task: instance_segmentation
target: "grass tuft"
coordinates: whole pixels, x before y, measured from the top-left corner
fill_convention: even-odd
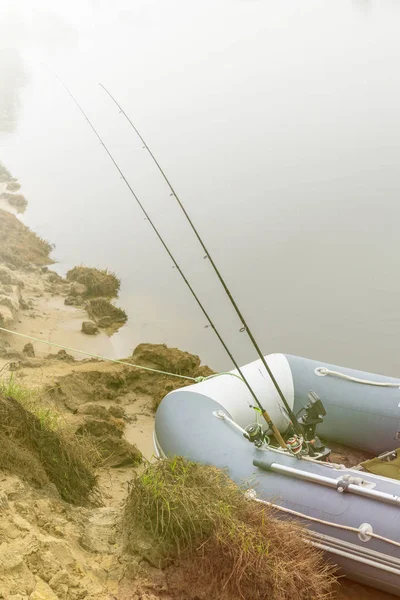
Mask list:
[[[109,317],[112,323],[125,323],[128,319],[126,312],[122,309],[114,305],[108,300],[104,298],[96,298],[88,301],[86,308],[88,313],[90,317],[96,321],[96,322],[105,317]]]
[[[142,536],[162,558],[180,558],[184,566],[185,577],[190,587],[212,581],[212,594],[216,597],[223,592],[248,600],[271,598],[275,600],[320,600],[330,597],[335,581],[332,568],[324,562],[322,554],[303,540],[308,537],[307,530],[292,521],[277,519],[272,509],[246,500],[243,491],[230,480],[225,473],[213,467],[196,464],[177,457],[148,465],[144,471],[134,476],[125,508],[123,528],[126,533],[126,549],[134,553],[138,546],[138,536]]]
[[[4,210],[0,209],[0,238],[1,242],[0,249],[0,262],[13,265],[18,268],[28,267],[32,265],[45,265],[52,262],[49,256],[54,247],[51,244],[38,236],[28,228],[14,215]]]
[[[94,445],[86,438],[78,438],[67,430],[60,427],[58,416],[52,409],[44,406],[37,392],[29,390],[10,377],[8,380],[2,380],[0,384],[0,441],[2,448],[0,455],[0,468],[7,468],[15,472],[12,468],[14,460],[12,456],[16,447],[24,461],[18,461],[18,474],[29,482],[32,476],[30,465],[40,465],[40,469],[35,468],[36,475],[39,480],[44,473],[50,482],[54,483],[63,499],[74,504],[85,504],[89,502],[99,502],[99,494],[94,469],[98,456]]]
[[[95,268],[83,266],[77,266],[67,272],[66,276],[68,280],[83,284],[87,287],[87,296],[117,297],[120,287],[120,279],[113,273],[106,269],[102,270]]]

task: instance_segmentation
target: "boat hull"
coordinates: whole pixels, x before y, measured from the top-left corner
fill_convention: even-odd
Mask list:
[[[313,543],[326,552],[328,557],[354,580],[400,596],[400,505],[376,498],[362,496],[327,485],[318,480],[340,480],[344,478],[362,476],[365,486],[384,496],[400,497],[400,483],[394,480],[341,467],[296,458],[267,448],[260,449],[249,443],[229,421],[218,417],[220,410],[228,417],[233,415],[218,401],[200,384],[172,392],[165,397],[158,408],[155,423],[155,443],[157,451],[163,456],[179,455],[203,464],[211,464],[225,470],[235,482],[246,489],[256,488],[258,498],[298,513],[313,533]],[[327,423],[333,412],[334,420],[325,427],[325,435],[348,444],[352,433],[346,421],[357,416],[356,432],[358,427],[372,435],[377,435],[377,440],[364,442],[362,434],[356,436],[357,446],[386,450],[394,447],[394,438],[397,431],[398,398],[399,390],[394,389],[371,388],[352,382],[315,375],[315,368],[324,364],[295,357],[285,356],[290,369],[294,411],[304,405],[309,390],[314,389],[322,398],[327,410]],[[396,543],[392,544],[386,541],[362,535],[342,527],[365,528]],[[286,468],[291,474],[274,472],[270,465]],[[367,378],[368,374],[345,370],[361,378]],[[279,511],[278,516],[289,517],[288,513]],[[376,382],[380,376],[372,376]],[[253,463],[265,465],[265,469]]]

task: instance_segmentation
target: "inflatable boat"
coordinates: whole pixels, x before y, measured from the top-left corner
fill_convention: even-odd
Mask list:
[[[301,520],[311,531],[311,543],[322,550],[347,575],[355,580],[400,596],[400,450],[400,382],[392,378],[358,371],[290,355],[275,354],[264,357],[286,400],[286,407],[260,359],[240,368],[285,442],[280,444],[254,404],[254,399],[236,370],[171,392],[162,401],[156,413],[154,439],[156,453],[162,457],[180,455],[197,462],[225,469],[231,478],[244,489],[249,501],[273,505],[279,515]],[[343,454],[345,465],[330,452],[329,444],[355,450],[354,455],[367,460],[349,461],[349,452]],[[295,415],[296,427],[291,416]]]

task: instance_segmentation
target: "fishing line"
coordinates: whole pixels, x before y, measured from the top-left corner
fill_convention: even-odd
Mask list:
[[[130,118],[107,88],[102,83],[98,83],[102,88],[114,102],[136,133],[156,165],[168,186],[171,192],[170,196],[173,196],[184,214],[191,228],[199,242],[209,261],[242,324],[240,331],[246,331],[252,344],[255,349],[275,387],[290,417],[294,429],[299,436],[302,432],[295,415],[291,409],[278,383],[264,357],[258,344],[255,339],[253,334],[237,304],[223,277],[211,256],[209,251],[179,197],[157,159]]]
[[[159,240],[169,256],[197,303],[213,330],[247,387],[259,407],[264,410],[256,395],[220,334],[208,313],[173,255],[154,223],[136,194],[113,156],[109,150],[98,132],[83,109],[78,101],[67,86],[55,72],[54,75],[64,88],[77,106],[99,141],[117,170],[126,185],[138,204]]]

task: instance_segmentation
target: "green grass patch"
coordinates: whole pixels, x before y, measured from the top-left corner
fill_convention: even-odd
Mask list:
[[[275,600],[320,600],[330,597],[335,581],[332,568],[325,563],[322,554],[304,541],[308,536],[307,530],[293,521],[278,519],[272,509],[246,499],[242,490],[231,481],[224,472],[210,466],[199,465],[177,457],[150,464],[141,473],[134,475],[124,512],[123,529],[126,533],[126,549],[131,552],[137,552],[139,539],[145,539],[161,558],[181,559],[184,577],[190,587],[200,585],[204,590],[204,582],[211,582],[210,597],[221,597],[222,592],[248,600],[271,598]]]
[[[43,428],[47,428],[53,430],[57,428],[59,420],[59,416],[54,410],[52,406],[46,404],[42,399],[39,393],[35,390],[30,389],[22,384],[15,378],[14,374],[12,374],[8,377],[0,379],[0,395],[13,398],[27,410],[33,413],[39,420]]]
[[[94,467],[98,460],[98,453],[94,444],[86,438],[80,438],[61,425],[59,417],[53,408],[43,403],[38,392],[30,390],[12,378],[0,380],[0,443],[2,447],[0,454],[0,467],[12,471],[28,481],[32,480],[32,469],[38,483],[43,477],[43,472],[50,483],[54,483],[63,499],[74,504],[85,504],[89,502],[99,502],[99,495]]]
[[[70,281],[74,281],[83,284],[87,287],[87,296],[117,297],[120,287],[120,279],[113,273],[106,269],[102,270],[96,268],[83,266],[77,266],[67,272],[66,278]]]

